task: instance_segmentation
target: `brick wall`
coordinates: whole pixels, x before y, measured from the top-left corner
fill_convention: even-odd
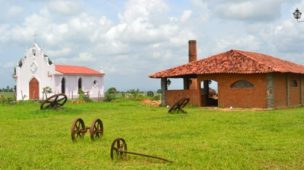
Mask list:
[[[219,100],[218,101],[219,107],[233,107],[252,108],[250,107],[257,108],[263,108],[267,107],[266,90],[266,74],[216,74],[214,75],[208,75],[200,76],[198,80],[214,80],[218,82],[218,96]],[[238,80],[246,80],[255,85],[251,88],[231,88],[231,84]]]
[[[170,106],[171,106],[176,102],[182,98],[185,97],[189,97],[190,99],[189,103],[196,106],[200,106],[200,100],[201,102],[200,96],[200,92],[199,94],[198,90],[169,90],[165,91],[165,96],[166,104]]]
[[[274,76],[275,83],[274,84],[274,99],[275,107],[277,108],[291,106],[289,107],[297,106],[301,105],[301,87],[299,86],[302,86],[302,96],[304,95],[303,92],[304,87],[303,82],[301,83],[301,75],[293,74],[289,74],[276,73]],[[297,84],[297,86],[292,85],[294,80]],[[303,103],[303,98],[302,101]]]
[[[197,86],[198,88],[203,80],[212,80],[217,81],[218,85],[218,103],[219,107],[229,107],[254,108],[267,108],[267,74],[211,74],[209,75],[204,75],[198,76]],[[277,73],[272,73],[273,87],[273,106],[276,108],[282,107],[293,106],[297,106],[301,104],[301,91],[303,96],[302,101],[304,104],[304,76],[301,84],[300,79],[301,75]],[[201,106],[203,105],[201,93],[201,90],[189,89],[191,90],[172,90],[166,91],[166,101],[168,105],[172,105],[175,102],[181,97],[190,96],[190,103],[197,106]],[[246,80],[252,83],[255,86],[251,88],[231,88],[231,84],[239,80]],[[297,86],[293,87],[292,81],[294,80],[297,82]],[[287,87],[286,76],[287,77],[288,85]],[[300,86],[302,86],[302,91],[300,87]]]
[[[300,89],[301,92],[300,100],[301,99],[300,101],[303,106],[304,102],[304,76],[300,76],[301,84],[300,82],[301,86],[301,91]]]
[[[299,106],[301,104],[300,101],[300,79],[299,75],[288,75],[289,91],[289,106]],[[296,86],[292,85],[294,84],[293,81],[296,82]]]
[[[273,75],[274,83],[274,107],[278,108],[282,107],[286,107],[287,105],[287,100],[286,96],[287,94],[286,89],[287,91],[286,82],[286,74],[282,74],[278,73]]]

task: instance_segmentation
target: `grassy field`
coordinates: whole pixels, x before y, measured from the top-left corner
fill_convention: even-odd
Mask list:
[[[9,97],[13,98],[15,94],[13,93],[15,92],[0,92],[0,97],[1,95],[5,97],[5,98]]]
[[[192,108],[187,108],[188,114],[168,114],[166,108],[146,106],[134,101],[121,101],[108,103],[67,104],[64,108],[57,111],[39,111],[39,103],[20,103],[16,105],[0,105],[0,125],[1,129],[0,146],[0,169],[304,169],[304,108],[299,108],[268,111],[222,111],[214,109]],[[82,117],[88,127],[95,118],[101,118],[105,128],[105,133],[101,141],[91,142],[88,133],[83,140],[73,144],[70,138],[70,130],[72,122],[76,117]],[[110,161],[110,146],[115,137],[122,137],[126,139],[129,151],[138,152],[161,156],[175,162],[171,164],[136,156],[129,156],[127,161]]]

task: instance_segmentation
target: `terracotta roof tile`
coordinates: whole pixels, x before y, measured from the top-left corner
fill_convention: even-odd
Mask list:
[[[100,76],[104,74],[100,72],[83,66],[79,66],[65,65],[55,65],[55,70],[61,73],[66,74],[74,74],[91,75],[95,75]]]
[[[188,75],[212,74],[219,73],[230,73],[243,74],[266,73],[276,72],[283,73],[293,73],[304,74],[304,65],[297,64],[260,53],[243,51],[239,50],[231,50],[226,52],[215,55],[210,57],[172,68],[149,75],[149,77],[153,78],[172,77],[178,77]]]

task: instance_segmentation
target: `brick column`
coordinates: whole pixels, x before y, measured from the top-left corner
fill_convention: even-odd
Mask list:
[[[167,78],[161,78],[161,92],[162,90],[161,99],[161,106],[166,106],[166,100],[165,102],[166,96],[165,95],[165,91],[167,91]]]
[[[273,96],[274,92],[273,77],[273,75],[272,74],[268,74],[266,75],[267,83],[267,108],[273,108],[274,106],[274,94]]]
[[[286,105],[288,108],[289,104],[289,87],[290,89],[289,85],[289,81],[287,73],[285,77],[286,83]]]
[[[302,80],[302,74],[300,77],[300,104],[303,105],[303,100],[302,91],[303,93],[302,87],[302,83],[303,85]]]

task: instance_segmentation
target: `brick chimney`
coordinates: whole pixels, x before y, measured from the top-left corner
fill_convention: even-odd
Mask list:
[[[189,40],[189,62],[196,61],[197,59],[197,53],[196,44],[196,40]]]

